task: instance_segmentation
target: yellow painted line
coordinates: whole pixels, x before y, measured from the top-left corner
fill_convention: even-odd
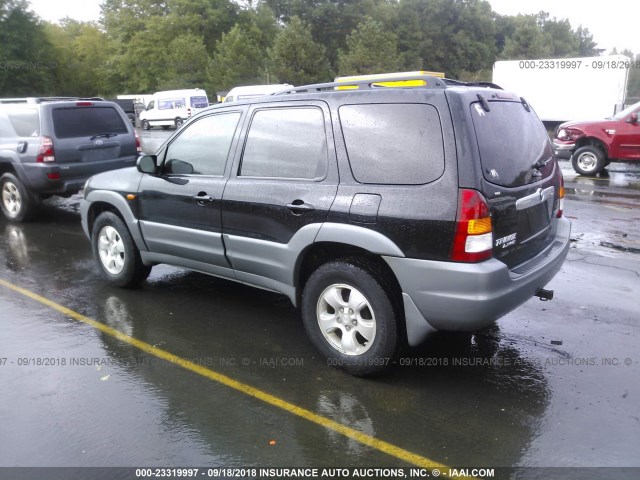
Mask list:
[[[449,467],[417,454],[382,440],[376,438],[286,401],[278,397],[210,369],[204,367],[130,336],[52,301],[35,293],[6,281],[0,278],[0,285],[21,294],[73,319],[86,324],[104,333],[121,341],[136,347],[144,352],[177,365],[185,369],[283,410],[352,439],[360,443],[410,464],[427,469],[439,469],[441,474],[448,474]]]

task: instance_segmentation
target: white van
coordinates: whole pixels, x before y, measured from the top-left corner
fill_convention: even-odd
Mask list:
[[[203,89],[195,89],[175,90],[156,92],[144,111],[140,113],[140,120],[143,128],[147,130],[155,126],[160,126],[165,129],[174,126],[178,128],[190,117],[196,113],[200,109],[208,107],[209,103],[206,93]]]
[[[293,85],[285,84],[270,84],[268,85],[259,85],[235,87],[231,89],[225,98],[224,103],[243,100],[271,94],[284,89],[291,88]]]

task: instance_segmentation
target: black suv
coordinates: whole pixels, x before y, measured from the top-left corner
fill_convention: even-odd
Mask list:
[[[314,345],[336,365],[359,376],[384,370],[402,343],[418,344],[435,330],[471,331],[486,326],[535,295],[548,300],[553,294],[543,288],[560,269],[569,248],[570,222],[562,216],[563,181],[547,133],[531,107],[521,98],[496,88],[428,77],[407,78],[422,81],[423,87],[378,87],[373,80],[353,82],[350,89],[335,83],[296,87],[275,95],[211,107],[191,119],[160,148],[157,155],[139,157],[137,168],[95,176],[88,181],[81,206],[82,222],[101,272],[111,284],[129,287],[145,280],[154,264],[167,263],[285,294],[301,310],[303,322]]]
[[[128,118],[118,105],[95,98],[89,99],[49,97],[40,98],[0,99],[0,207],[7,218],[14,221],[25,220],[32,215],[40,201],[52,195],[69,196],[81,190],[86,180],[94,174],[123,167],[134,166],[140,149],[140,142]]]

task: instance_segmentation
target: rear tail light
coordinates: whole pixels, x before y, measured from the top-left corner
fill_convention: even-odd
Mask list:
[[[55,162],[55,155],[53,142],[51,138],[43,135],[41,142],[38,152],[36,161],[39,163],[48,162]]]
[[[485,198],[477,190],[460,189],[459,194],[458,207],[456,219],[456,226],[451,255],[451,260],[462,262],[478,262],[492,257],[493,241],[492,224],[489,207]]]
[[[138,153],[142,153],[141,141],[139,136],[137,132],[134,131],[136,147]]]
[[[560,218],[563,216],[564,200],[565,194],[564,181],[563,176],[561,170],[558,165],[559,187],[559,194],[558,209],[556,213],[556,218]]]
[[[187,116],[190,117],[191,117],[191,108],[188,108],[187,111]]]

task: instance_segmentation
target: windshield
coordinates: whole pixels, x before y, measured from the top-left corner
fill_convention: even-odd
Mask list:
[[[623,119],[632,113],[640,110],[640,102],[634,104],[619,112],[611,118],[616,120],[620,120]]]

